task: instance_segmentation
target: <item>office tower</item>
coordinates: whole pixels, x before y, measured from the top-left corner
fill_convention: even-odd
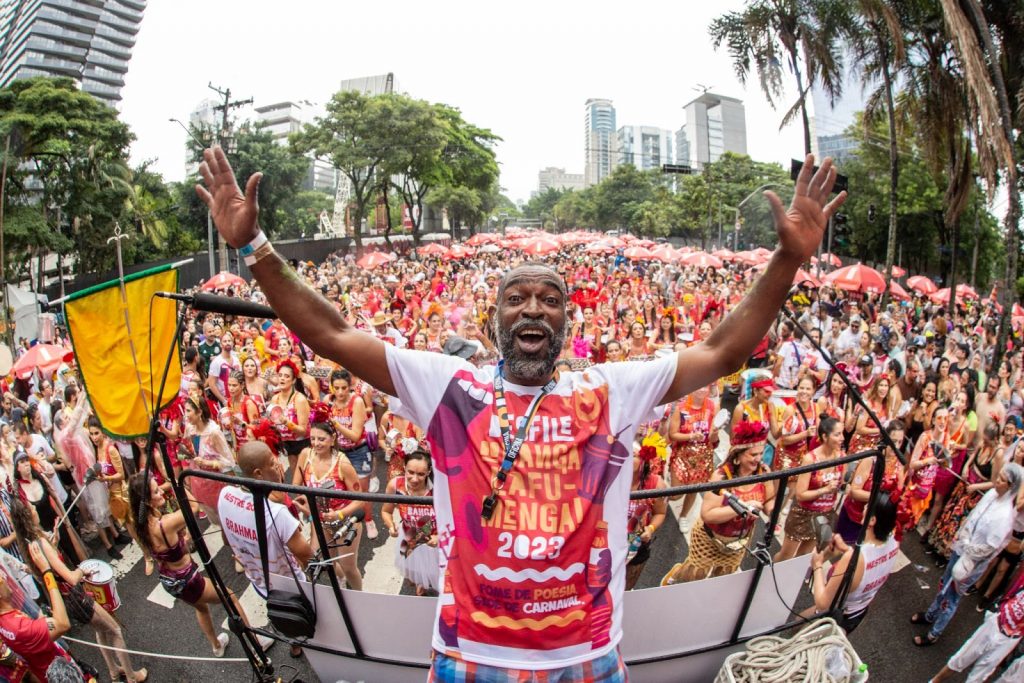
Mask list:
[[[551,188],[559,190],[581,190],[585,187],[583,174],[566,173],[565,168],[547,167],[538,172],[538,189],[537,193],[540,194]]]
[[[725,152],[747,154],[745,116],[742,100],[706,92],[684,106],[685,123],[676,133],[676,163],[689,165],[699,171],[705,164],[716,161]]]
[[[586,188],[595,185],[609,175],[618,163],[618,145],[615,109],[610,99],[587,99],[585,106],[585,162],[584,181]]]
[[[314,114],[312,105],[307,102],[300,103],[285,101],[255,108],[257,119],[273,137],[276,144],[289,145],[288,137],[291,133],[298,132],[304,124],[313,122]],[[338,172],[328,161],[316,159],[310,153],[310,165],[302,189],[319,191],[335,194],[338,182]]]
[[[639,170],[659,169],[664,164],[674,164],[675,150],[674,135],[672,131],[650,126],[623,126],[618,129],[617,134],[619,152],[618,159],[619,163],[630,163]]]
[[[0,88],[15,80],[39,76],[67,76],[79,82],[82,89],[115,108],[121,99],[121,90],[147,0],[0,0]]]

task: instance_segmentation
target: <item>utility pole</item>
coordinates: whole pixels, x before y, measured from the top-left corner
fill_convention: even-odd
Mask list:
[[[231,101],[231,88],[222,89],[213,85],[210,81],[207,86],[219,95],[223,100],[222,104],[217,105],[213,110],[221,112],[221,125],[217,135],[218,144],[224,149],[225,153],[229,153],[232,140],[229,124],[229,114],[231,110],[253,103],[253,98]],[[221,249],[219,235],[214,231],[213,238],[217,242],[216,247],[219,252],[220,271],[228,271],[228,245]]]

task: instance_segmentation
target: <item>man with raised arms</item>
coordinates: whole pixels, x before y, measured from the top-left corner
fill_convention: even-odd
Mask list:
[[[555,270],[541,263],[525,263],[507,272],[499,286],[495,329],[502,361],[497,368],[478,369],[461,358],[397,348],[349,325],[327,299],[305,284],[274,250],[259,228],[257,195],[261,173],[248,178],[244,195],[221,148],[205,150],[197,192],[209,207],[220,233],[245,259],[281,320],[318,354],[336,361],[380,390],[401,400],[402,415],[426,429],[436,467],[434,492],[442,582],[432,641],[434,652],[431,680],[521,680],[520,671],[546,670],[557,681],[628,680],[617,646],[620,640],[627,545],[626,522],[634,432],[654,406],[673,403],[690,392],[736,370],[761,340],[787,295],[797,268],[814,254],[829,218],[845,200],[845,192],[829,201],[836,173],[829,158],[814,172],[814,156],[807,156],[788,210],[774,193],[767,192],[780,244],[750,295],[702,342],[656,361],[596,365],[583,371],[558,373],[553,369],[567,330],[565,283]]]

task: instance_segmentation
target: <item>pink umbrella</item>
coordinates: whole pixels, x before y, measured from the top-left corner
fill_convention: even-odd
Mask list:
[[[371,270],[397,259],[396,254],[376,251],[375,251],[364,254],[356,263],[361,268]]]
[[[900,278],[906,275],[906,270],[894,264],[891,271],[892,277]]]
[[[201,289],[205,291],[212,291],[231,288],[236,288],[248,285],[247,281],[239,276],[226,271],[221,271],[212,277],[202,285]]]
[[[69,362],[73,359],[74,355],[73,351],[62,346],[51,344],[41,343],[33,346],[14,363],[12,370],[18,379],[28,379],[37,367],[42,375],[47,376],[57,370],[62,363]]]
[[[885,287],[885,280],[878,271],[863,264],[859,263],[835,271],[825,276],[824,280],[830,282],[836,287],[849,291],[876,293],[884,291]]]
[[[723,264],[722,260],[712,254],[708,254],[703,252],[693,252],[682,257],[682,262],[688,265],[694,266],[700,269],[705,269],[709,267],[716,268],[721,268]]]
[[[957,293],[957,299],[962,300],[967,299],[978,300],[979,298],[975,291],[967,285],[958,285],[956,289]],[[931,300],[937,303],[948,303],[950,298],[950,292],[949,288],[942,288],[931,294],[930,295]]]
[[[584,248],[584,252],[593,255],[606,255],[615,254],[616,248],[606,242],[596,242]]]
[[[534,256],[539,256],[551,253],[556,252],[561,248],[561,244],[557,239],[547,235],[539,236],[522,240],[522,251],[526,254]]]
[[[610,246],[615,249],[622,248],[626,247],[626,242],[622,239],[618,237],[613,236],[611,237],[602,238],[601,242]]]
[[[456,244],[447,250],[445,256],[449,259],[463,259],[472,256],[474,253],[473,249],[462,244]]]
[[[653,257],[665,263],[669,263],[678,259],[679,255],[673,247],[667,243],[663,243],[650,250]]]
[[[439,244],[435,243],[431,243],[417,249],[417,253],[422,256],[440,256],[446,253],[446,248]]]
[[[935,293],[938,289],[934,282],[930,279],[921,275],[916,275],[907,279],[907,285],[919,293],[927,295]]]
[[[826,252],[821,255],[820,260],[831,266],[835,267],[839,267],[842,265],[842,261],[836,255]]]
[[[643,247],[637,246],[626,248],[623,252],[623,256],[632,260],[649,260],[653,258],[653,256],[649,250]]]
[[[728,249],[722,248],[712,252],[711,254],[716,257],[725,260],[730,260],[734,256],[734,252]]]
[[[478,249],[478,253],[498,253],[504,250],[500,246],[496,244],[490,243],[482,246]]]

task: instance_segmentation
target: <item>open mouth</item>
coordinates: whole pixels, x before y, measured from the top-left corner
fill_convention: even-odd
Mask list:
[[[539,328],[526,328],[517,333],[515,337],[518,345],[523,352],[530,354],[535,354],[542,350],[549,340],[549,335],[543,330]]]

